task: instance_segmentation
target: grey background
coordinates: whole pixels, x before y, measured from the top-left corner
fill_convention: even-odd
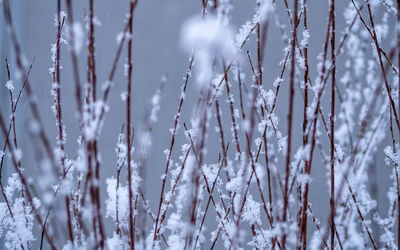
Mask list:
[[[180,90],[189,58],[179,47],[180,30],[184,21],[201,12],[201,0],[142,0],[136,10],[134,20],[133,45],[134,74],[133,79],[133,120],[138,133],[143,119],[145,107],[160,84],[160,79],[163,74],[168,74],[168,81],[163,93],[158,123],[154,127],[152,135],[153,144],[147,167],[146,195],[150,202],[153,212],[156,212],[161,184],[160,178],[165,166],[165,157],[163,152],[170,144],[170,129],[173,125],[173,117],[176,112]],[[18,32],[18,37],[24,52],[29,61],[36,57],[30,79],[35,94],[38,98],[42,117],[46,124],[46,130],[54,145],[56,133],[55,119],[51,112],[52,99],[50,92],[52,80],[47,70],[51,65],[50,44],[56,41],[56,28],[53,24],[56,11],[56,1],[47,0],[12,1],[12,9]],[[117,47],[116,36],[122,29],[129,4],[127,0],[96,0],[95,5],[95,14],[103,24],[95,28],[97,71],[99,86],[106,80]],[[116,166],[115,146],[120,129],[125,119],[125,106],[120,97],[120,93],[126,89],[126,79],[123,72],[123,65],[125,61],[125,51],[121,58],[108,104],[111,110],[107,113],[99,145],[102,158],[101,174],[103,198],[105,194],[104,178],[115,175]],[[78,134],[73,82],[70,58],[67,48],[62,46],[61,63],[63,67],[61,73],[63,120],[67,128],[67,155],[72,158],[76,155],[76,141]],[[311,79],[316,77],[316,58],[322,49],[322,44],[325,38],[328,8],[328,1],[311,0],[309,4],[308,19],[311,38],[309,51]],[[264,85],[267,90],[272,88],[273,80],[279,75],[281,68],[278,64],[282,57],[283,43],[278,30],[272,21],[270,26],[265,54],[264,73]],[[324,223],[329,203],[324,167],[318,159],[320,154],[316,151],[315,155],[317,159],[312,169],[311,200],[314,204],[314,212]],[[29,141],[26,125],[30,117],[30,108],[23,95],[23,100],[18,109],[17,116],[19,123],[18,133],[24,156],[23,164],[26,170],[39,180],[46,176],[34,176],[37,167],[32,148],[37,146]],[[8,114],[8,93],[3,84],[7,80],[3,61],[5,57],[13,58],[1,13],[0,25],[1,29],[0,100],[2,114]],[[255,14],[255,1],[233,0],[232,24],[236,30]],[[277,113],[280,118],[280,131],[286,135],[287,91],[285,80],[278,100]],[[188,123],[197,99],[197,91],[191,79],[181,121]],[[221,148],[213,127],[217,124],[211,123],[210,130],[207,162],[214,162]],[[301,142],[302,105],[295,105],[295,142],[293,150],[297,149]],[[85,1],[74,1],[74,18],[83,23],[84,10],[89,4]],[[347,1],[337,1],[337,30],[342,32],[344,25],[341,11]],[[277,1],[279,20],[289,28],[287,16],[281,1]],[[175,160],[180,154],[180,145],[187,142],[182,134],[183,126],[181,126],[174,152]],[[80,56],[80,73],[82,83],[85,78],[86,52],[84,47]],[[380,178],[387,180],[389,168],[385,167],[383,161],[378,159],[377,166]],[[386,202],[385,194],[388,183],[382,183],[378,192],[378,207]],[[227,105],[224,100],[220,100],[224,115],[224,127],[229,131],[230,121]],[[254,34],[245,49],[250,49],[255,59],[255,39]],[[249,86],[251,78],[248,63],[243,66],[246,71],[246,85]],[[300,101],[299,89],[297,87],[295,103]],[[11,165],[6,165],[5,176],[11,172]],[[342,62],[339,58],[338,67],[339,77]],[[237,86],[234,86],[234,95],[238,97]],[[324,103],[329,103],[329,97],[325,96]],[[17,70],[12,62],[12,71]],[[279,167],[284,162],[280,159]],[[338,31],[338,39],[342,36]]]

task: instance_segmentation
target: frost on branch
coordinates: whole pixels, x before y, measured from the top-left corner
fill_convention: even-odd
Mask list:
[[[161,78],[161,87],[150,97],[144,111],[140,102],[141,73],[148,64],[138,51],[143,35],[140,21],[150,17],[155,24],[161,20],[153,13],[136,13],[148,8],[136,0],[129,1],[129,13],[114,34],[103,34],[91,25],[101,25],[95,13],[104,3],[89,1],[83,15],[72,16],[72,0],[59,5],[54,32],[46,58],[50,59],[52,109],[42,109],[42,100],[32,93],[42,91],[30,79],[23,53],[25,49],[11,21],[10,0],[0,0],[5,14],[5,25],[12,51],[11,73],[3,83],[4,104],[1,108],[1,162],[0,239],[5,247],[11,249],[44,249],[221,249],[397,249],[399,233],[397,227],[400,201],[399,86],[398,46],[400,37],[396,5],[394,0],[349,1],[344,5],[338,0],[327,0],[328,8],[315,10],[313,1],[290,1],[256,0],[251,3],[229,0],[201,0],[201,15],[193,16],[193,12],[181,12],[191,17],[178,26],[168,20],[167,29],[180,28],[180,46],[190,59],[180,73],[167,72],[174,77],[184,74],[182,85],[166,84],[166,75]],[[106,143],[112,135],[117,136],[116,155],[112,156],[114,148]],[[156,78],[163,66],[154,63],[149,72]],[[56,129],[47,120],[46,111],[54,112]],[[29,99],[21,111],[17,110],[19,97]],[[26,109],[34,121],[24,126]],[[168,106],[160,103],[165,88]],[[115,54],[103,56],[104,45]],[[107,110],[115,112],[112,121],[107,120]],[[136,73],[130,80],[130,61]],[[64,57],[66,47],[71,51],[72,58]],[[116,34],[117,44],[107,42]],[[177,106],[173,111],[164,109],[171,104]],[[110,15],[105,24],[118,19]],[[166,3],[180,10],[181,4]],[[163,53],[154,58],[162,63]],[[162,52],[171,49],[162,47],[165,43],[159,43]],[[249,15],[242,6],[254,11]]]
[[[31,243],[35,240],[33,228],[34,228],[34,216],[32,208],[24,198],[18,197],[24,190],[23,186],[20,182],[19,178],[17,174],[13,174],[8,180],[8,184],[5,188],[7,192],[5,194],[9,203],[4,202],[0,202],[0,237],[4,237],[5,241],[4,243],[6,248],[11,249],[21,249],[23,248],[28,249],[32,247]],[[34,197],[33,201],[34,209],[38,209],[40,206],[40,200]]]

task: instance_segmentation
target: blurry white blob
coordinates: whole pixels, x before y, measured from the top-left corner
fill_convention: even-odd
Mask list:
[[[66,28],[66,36],[68,41],[72,44],[73,44],[73,48],[72,48],[76,54],[79,54],[82,48],[84,41],[84,32],[81,23],[77,22],[75,22],[71,25],[68,25],[64,28]],[[71,41],[71,39],[73,36],[73,41]],[[72,30],[69,29],[72,27]]]
[[[259,22],[265,22],[269,19],[275,8],[272,0],[258,0],[257,3],[258,4],[260,5],[258,13],[257,18]]]
[[[195,16],[186,21],[181,32],[181,46],[188,54],[192,54],[193,50],[195,50],[195,62],[197,66],[196,69],[198,86],[199,88],[206,87],[210,84],[213,73],[213,62],[223,59],[227,65],[231,62],[235,55],[234,37],[232,29],[229,25],[223,25],[221,21],[217,17],[209,16],[202,18],[199,16]]]

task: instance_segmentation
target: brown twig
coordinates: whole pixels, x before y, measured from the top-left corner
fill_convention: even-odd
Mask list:
[[[294,3],[293,27],[291,45],[291,71],[290,76],[289,99],[289,110],[287,120],[288,118],[288,133],[287,144],[286,161],[285,180],[284,203],[282,219],[283,222],[286,223],[287,217],[287,210],[289,197],[288,196],[288,185],[290,172],[291,154],[292,130],[293,114],[294,92],[295,70],[295,57],[296,51],[295,43],[297,35],[297,29],[296,31],[298,19],[297,13],[298,11],[298,0],[295,0]],[[281,245],[285,250],[286,240],[286,231],[284,231],[282,237],[282,241]]]
[[[177,132],[179,120],[181,113],[181,111],[183,104],[188,82],[190,76],[194,58],[194,54],[193,54],[190,60],[189,65],[186,72],[185,81],[184,85],[183,85],[181,94],[177,113],[174,120],[174,126],[169,149],[164,175],[166,176],[163,179],[159,203],[157,215],[155,225],[153,240],[153,247],[158,236],[157,235],[159,220],[160,219],[161,207],[163,203],[165,186],[168,172],[169,172],[169,167],[171,160],[172,152],[175,142],[175,137]]]
[[[131,99],[132,77],[132,42],[133,20],[133,15],[137,2],[138,1],[130,1],[129,22],[128,20],[129,25],[129,29],[128,31],[130,36],[128,40],[128,48],[127,63],[128,67],[127,86],[126,119],[127,149],[127,169],[128,173],[127,177],[128,179],[129,203],[129,240],[131,249],[135,249],[135,231],[133,223],[134,223],[134,211],[132,202],[133,198],[132,181],[131,155],[132,154],[131,143],[131,133],[132,129],[131,122]]]

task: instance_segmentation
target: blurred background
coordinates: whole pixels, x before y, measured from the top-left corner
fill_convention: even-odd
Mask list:
[[[163,74],[168,77],[162,96],[158,122],[153,126],[152,135],[153,142],[146,170],[146,197],[149,201],[153,212],[157,209],[161,185],[160,176],[164,173],[165,157],[163,151],[169,147],[171,136],[169,129],[173,127],[173,118],[177,110],[181,87],[189,61],[189,55],[182,50],[180,44],[180,34],[183,23],[188,19],[201,13],[202,5],[200,0],[144,0],[139,2],[134,15],[133,48],[133,121],[137,135],[143,127],[143,121],[150,106],[150,99],[159,87]],[[51,44],[56,42],[56,29],[54,22],[56,11],[56,1],[46,0],[11,1],[13,16],[22,50],[29,62],[35,59],[30,77],[33,90],[38,100],[42,118],[45,122],[46,131],[54,146],[57,132],[54,117],[51,110],[52,100],[50,93],[52,81],[49,71],[51,64]],[[107,79],[117,47],[116,37],[123,29],[130,2],[126,0],[96,0],[94,11],[102,26],[95,26],[96,60],[98,83],[100,87]],[[105,198],[105,178],[116,175],[116,158],[115,147],[122,125],[125,120],[125,105],[120,96],[121,92],[126,90],[126,77],[124,73],[124,64],[127,60],[125,48],[120,60],[108,103],[110,110],[106,115],[99,146],[102,160],[101,171],[101,196]],[[63,109],[63,121],[66,126],[67,138],[66,150],[68,157],[72,158],[77,155],[78,124],[70,55],[66,46],[61,45],[61,97]],[[309,54],[311,79],[315,79],[317,70],[317,56],[321,51],[325,38],[329,1],[309,1],[308,19],[310,34]],[[27,127],[31,117],[30,108],[24,94],[16,115],[18,126],[18,140],[22,148],[24,170],[37,181],[47,176],[36,176],[38,167],[33,148],[38,146],[30,139]],[[283,57],[284,42],[276,25],[272,20],[267,36],[267,43],[265,51],[264,80],[265,89],[274,89],[273,82],[280,73],[282,67],[279,63]],[[12,76],[18,91],[21,85],[21,80],[17,78],[14,56],[4,24],[3,13],[0,13],[0,51],[1,55],[0,74],[0,110],[3,115],[10,114],[8,90],[3,86],[7,81],[4,59],[9,58]],[[326,180],[327,170],[321,162],[319,154],[316,150],[313,169],[310,195],[315,214],[325,223],[329,204],[329,195]],[[374,191],[379,207],[387,207],[386,191],[389,184],[388,179],[390,168],[385,166],[382,155],[383,146],[377,152],[377,165],[371,168],[373,172],[371,183],[380,182],[379,188]],[[189,123],[197,100],[198,92],[195,86],[195,78],[190,78],[187,97],[184,104],[181,125],[173,155],[175,160],[181,154],[180,145],[187,142],[183,134],[183,122]],[[232,0],[231,24],[236,32],[247,20],[251,20],[255,12],[256,1]],[[276,110],[280,120],[280,131],[286,135],[287,93],[287,76],[285,75]],[[215,163],[220,150],[219,136],[213,129],[216,125],[214,120],[210,125],[207,147],[207,163]],[[252,76],[246,57],[245,51],[249,49],[256,59],[256,38],[253,34],[240,56],[244,58],[243,70],[246,75],[245,85],[250,88]],[[295,105],[293,153],[301,144],[301,125],[303,114],[302,105]],[[74,1],[74,19],[84,24],[85,12],[88,8],[88,1]],[[337,1],[337,40],[339,41],[345,26],[342,14],[346,1]],[[283,1],[276,1],[278,19],[289,31],[290,27]],[[79,56],[81,83],[85,80],[87,50],[84,46]],[[227,103],[222,98],[223,125],[226,131],[230,131],[231,122]],[[6,181],[9,174],[13,172],[12,166],[7,162],[3,172],[2,182]],[[338,78],[340,77],[344,61],[338,58]],[[237,83],[232,81],[234,97],[238,97]],[[302,103],[297,87],[295,102]],[[325,95],[323,106],[329,104],[329,96]],[[278,166],[283,167],[284,160],[280,158]],[[231,143],[230,134],[225,133]],[[106,227],[109,232],[114,228]]]

